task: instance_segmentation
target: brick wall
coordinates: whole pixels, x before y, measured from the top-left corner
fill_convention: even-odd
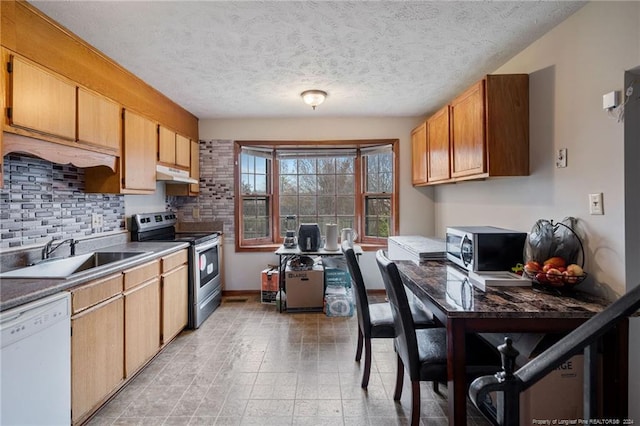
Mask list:
[[[233,156],[234,144],[232,140],[212,140],[206,141],[200,140],[200,193],[198,197],[168,197],[168,206],[173,210],[177,210],[179,219],[187,222],[192,221],[220,220],[224,222],[225,241],[233,241],[234,237],[234,173]],[[199,218],[193,217],[194,207],[199,211]]]
[[[5,248],[27,246],[34,244],[42,244],[53,238],[80,238],[94,234],[100,234],[125,228],[124,209],[124,196],[111,194],[84,194],[84,170],[72,166],[55,164],[44,160],[16,154],[4,156],[4,188],[0,190],[0,249]],[[91,232],[91,213],[103,214],[103,229],[98,233]]]

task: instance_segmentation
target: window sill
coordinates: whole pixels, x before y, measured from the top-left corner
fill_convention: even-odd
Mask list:
[[[263,244],[265,245],[244,246],[240,246],[236,245],[235,252],[274,252],[283,245],[280,244]],[[359,243],[357,242],[355,243],[361,247],[363,251],[368,252],[373,252],[378,250],[387,248],[387,244],[375,243]]]

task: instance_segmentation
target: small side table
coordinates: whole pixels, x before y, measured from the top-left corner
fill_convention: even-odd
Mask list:
[[[278,288],[281,293],[285,288],[285,271],[288,260],[297,255],[314,256],[328,257],[333,256],[343,256],[343,253],[341,249],[335,250],[326,250],[322,248],[316,251],[310,252],[302,252],[297,246],[293,248],[285,248],[284,246],[280,246],[274,253],[279,256],[278,278],[279,279]],[[353,248],[357,258],[364,253],[360,245],[354,245]],[[279,306],[279,312],[282,312],[282,302]]]

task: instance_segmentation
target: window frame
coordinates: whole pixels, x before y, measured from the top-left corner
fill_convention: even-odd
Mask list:
[[[390,197],[391,205],[391,211],[389,236],[398,234],[399,226],[399,139],[381,139],[377,140],[344,140],[322,141],[234,141],[234,223],[236,251],[273,251],[282,244],[283,239],[280,235],[279,196],[280,168],[276,154],[278,148],[287,148],[297,147],[301,149],[344,148],[355,148],[357,152],[354,165],[355,184],[354,215],[355,228],[358,235],[358,243],[365,250],[376,250],[387,246],[387,238],[369,237],[364,235],[365,225],[364,211],[367,196],[375,196],[379,193],[364,193],[365,181],[365,154],[360,149],[383,145],[390,145],[392,155],[393,191]],[[273,149],[270,172],[267,178],[267,186],[271,191],[266,195],[269,200],[269,218],[271,238],[254,239],[248,240],[243,238],[242,209],[244,196],[241,192],[241,178],[242,173],[240,159],[242,147],[253,147]]]

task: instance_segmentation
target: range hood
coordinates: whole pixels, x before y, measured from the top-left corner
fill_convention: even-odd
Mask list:
[[[160,165],[157,165],[156,170],[156,181],[163,181],[169,183],[181,183],[196,184],[199,182],[189,176],[189,172],[182,170]]]

